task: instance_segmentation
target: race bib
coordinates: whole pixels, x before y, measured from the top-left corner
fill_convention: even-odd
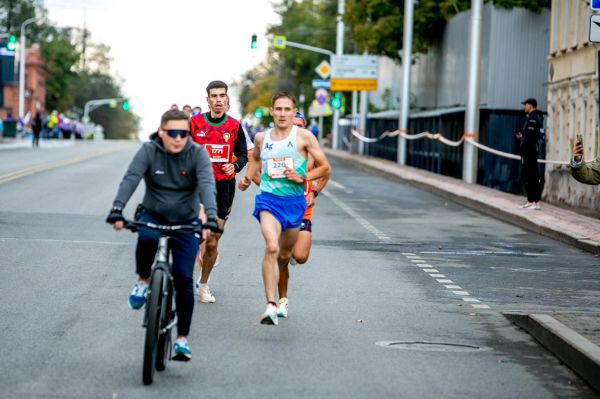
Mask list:
[[[272,179],[285,178],[285,174],[284,173],[287,168],[293,169],[293,157],[286,157],[284,158],[273,158],[267,159],[267,172],[268,176]]]
[[[226,163],[230,162],[230,145],[224,144],[204,144],[205,147],[208,153],[211,162],[222,162]]]

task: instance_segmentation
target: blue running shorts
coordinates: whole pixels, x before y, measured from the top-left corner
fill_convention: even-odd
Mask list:
[[[255,207],[253,215],[260,223],[260,211],[267,211],[272,214],[281,225],[283,230],[300,227],[306,207],[306,201],[303,195],[295,196],[280,196],[265,192],[261,192],[255,199]]]

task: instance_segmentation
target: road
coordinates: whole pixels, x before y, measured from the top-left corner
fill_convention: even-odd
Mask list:
[[[190,339],[194,359],[186,364],[170,362],[166,371],[157,374],[152,387],[141,384],[142,313],[130,310],[126,303],[134,278],[134,234],[113,231],[103,222],[120,180],[138,145],[132,143],[78,143],[71,147],[33,151],[29,149],[5,151],[0,155],[0,360],[0,398],[169,398],[173,397],[262,398],[590,398],[599,396],[548,352],[500,315],[505,310],[537,311],[556,310],[598,311],[600,307],[600,274],[597,257],[483,215],[413,188],[333,162],[332,180],[315,207],[313,249],[308,264],[291,268],[290,316],[275,327],[259,325],[258,318],[264,307],[261,273],[262,241],[257,222],[250,216],[256,189],[238,194],[221,246],[221,261],[210,280],[217,304],[196,304]],[[139,189],[124,213],[130,216],[141,197]]]

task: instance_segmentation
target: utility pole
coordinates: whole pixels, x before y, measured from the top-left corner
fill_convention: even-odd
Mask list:
[[[37,17],[33,17],[26,20],[21,24],[20,33],[20,49],[19,72],[19,119],[22,120],[25,115],[24,109],[25,87],[25,77],[26,55],[26,48],[25,27],[30,24],[42,18]]]
[[[465,124],[463,156],[463,181],[470,184],[475,184],[477,181],[477,148],[471,144],[469,140],[477,141],[479,134],[479,115],[480,111],[479,102],[481,49],[482,15],[483,0],[471,0],[471,20],[470,37],[469,60],[468,91],[467,106],[465,116]]]
[[[336,33],[336,55],[343,55],[344,43],[344,24],[343,19],[345,11],[345,0],[338,0],[337,30]],[[333,109],[333,121],[332,128],[331,145],[333,149],[338,149],[338,134],[339,130],[340,108]]]
[[[414,0],[405,0],[404,5],[404,26],[402,64],[402,79],[399,124],[399,133],[407,133],[408,123],[408,116],[410,108],[410,76],[412,61],[413,22],[414,6]],[[397,160],[400,165],[406,165],[406,139],[401,136],[398,137]]]

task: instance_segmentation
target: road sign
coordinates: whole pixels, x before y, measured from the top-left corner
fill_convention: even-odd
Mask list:
[[[600,10],[600,0],[591,0],[590,3],[591,9],[594,10]]]
[[[274,47],[280,49],[285,49],[286,47],[286,36],[275,36],[273,42]]]
[[[378,56],[356,55],[332,56],[331,81],[331,91],[363,91],[372,91],[377,90],[378,64]]]
[[[323,88],[324,89],[329,89],[330,87],[330,81],[326,79],[316,79],[312,80],[312,88],[315,89]]]
[[[590,16],[589,33],[589,41],[593,43],[600,43],[600,14],[593,14]]]
[[[330,89],[333,91],[377,91],[377,80],[369,79],[337,79],[331,78],[331,85]]]
[[[323,60],[316,68],[315,70],[319,76],[323,79],[327,79],[330,75],[331,68],[329,63],[325,60]]]

